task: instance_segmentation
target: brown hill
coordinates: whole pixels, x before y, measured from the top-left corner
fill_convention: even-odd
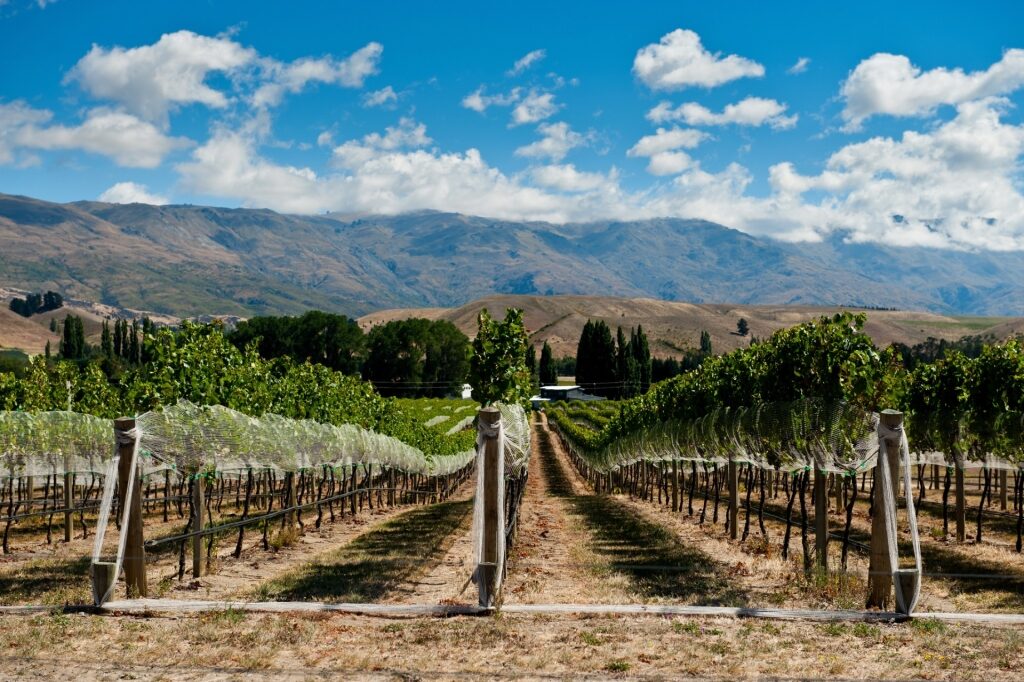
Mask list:
[[[751,336],[765,338],[778,329],[842,310],[836,307],[763,305],[697,304],[642,298],[622,298],[587,296],[531,296],[498,295],[487,297],[457,308],[400,309],[380,311],[358,318],[364,329],[390,320],[417,317],[449,320],[470,336],[476,332],[476,315],[485,307],[494,315],[502,315],[507,307],[521,308],[534,345],[539,347],[547,340],[556,356],[574,355],[582,327],[588,319],[602,319],[614,330],[642,325],[650,340],[652,354],[657,357],[677,356],[699,346],[700,331],[707,330],[711,336],[714,352],[722,352],[748,345]],[[911,345],[932,337],[951,340],[967,335],[991,333],[1001,340],[1024,331],[1024,318],[988,317],[956,317],[924,312],[901,311],[853,310],[867,314],[866,331],[880,347],[898,341]],[[735,332],[739,318],[747,319],[751,334],[743,338]]]
[[[50,332],[48,327],[49,321],[42,325],[34,318],[24,318],[3,306],[0,310],[0,348],[12,348],[21,350],[32,355],[43,353],[47,342],[49,340],[55,353],[59,345],[60,339],[59,335]]]

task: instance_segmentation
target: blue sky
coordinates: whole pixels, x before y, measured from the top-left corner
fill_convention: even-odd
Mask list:
[[[291,212],[391,213],[426,208],[507,218],[570,221],[676,216],[711,219],[749,232],[790,240],[820,240],[837,231],[849,239],[970,249],[1024,249],[1024,204],[1020,167],[1024,144],[1020,107],[1024,100],[1024,7],[1019,3],[856,3],[637,3],[625,10],[622,3],[408,3],[113,2],[0,0],[0,191],[59,201],[90,199],[255,206]]]

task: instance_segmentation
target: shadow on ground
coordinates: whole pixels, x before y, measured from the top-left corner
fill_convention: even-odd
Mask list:
[[[555,452],[551,433],[541,430],[539,441],[541,463],[551,494],[563,498],[593,533],[595,543],[592,550],[607,562],[607,567],[629,577],[635,590],[644,598],[663,598],[695,605],[748,606],[749,595],[726,576],[727,568],[699,549],[684,544],[671,532],[652,522],[613,497],[593,494],[576,495],[565,470]]]
[[[472,500],[445,502],[408,511],[377,528],[361,535],[346,545],[317,559],[294,572],[262,584],[256,591],[256,597],[262,601],[276,600],[280,601],[307,600],[356,603],[379,601],[416,574],[428,571],[441,561],[459,529],[466,526],[472,511]]]
[[[15,569],[6,568],[0,563],[0,604],[6,605],[21,604],[49,604],[82,603],[91,602],[91,585],[89,577],[90,556],[71,559],[39,559],[20,565]]]

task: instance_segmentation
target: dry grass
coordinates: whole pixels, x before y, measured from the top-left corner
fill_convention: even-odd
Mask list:
[[[509,615],[481,618],[388,620],[344,615],[255,615],[228,611],[196,617],[140,619],[57,614],[27,618],[0,617],[7,647],[0,668],[6,678],[153,679],[244,678],[247,671],[301,679],[327,676],[391,679],[431,679],[554,676],[689,676],[720,679],[803,678],[1016,680],[1024,663],[1024,629],[953,625],[924,620],[904,625],[756,621],[750,620],[638,617],[554,617]]]

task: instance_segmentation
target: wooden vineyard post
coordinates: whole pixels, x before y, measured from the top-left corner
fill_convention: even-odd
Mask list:
[[[70,542],[73,535],[73,527],[74,523],[72,511],[75,475],[71,470],[71,460],[70,456],[65,456],[64,493],[64,538],[65,542]]]
[[[965,491],[964,470],[958,463],[954,465],[955,473],[955,509],[956,531],[956,538],[958,542],[964,542],[966,538],[966,508]]]
[[[1000,509],[1003,511],[1007,511],[1008,507],[1008,472],[1005,468],[999,471],[1000,499]]]
[[[672,460],[672,466],[671,481],[672,485],[671,498],[671,507],[673,512],[679,511],[679,498],[678,494],[679,484],[678,460]]]
[[[203,529],[203,510],[205,479],[201,472],[196,472],[194,480],[192,494],[193,515],[192,520],[192,530],[195,534],[192,538],[193,580],[203,576],[204,563],[203,558],[203,537],[199,534]]]
[[[892,588],[892,572],[896,567],[890,566],[888,549],[889,543],[887,520],[889,511],[885,503],[879,466],[888,466],[894,494],[899,473],[900,441],[891,438],[885,440],[880,449],[874,474],[875,482],[872,503],[873,514],[872,518],[871,547],[869,570],[869,593],[867,606],[882,609],[887,605]],[[891,430],[903,427],[903,413],[891,410],[883,410],[880,415],[881,425]]]
[[[815,517],[815,530],[817,566],[826,571],[828,567],[827,549],[828,545],[828,518],[827,514],[828,498],[827,490],[828,474],[823,471],[815,463],[814,472],[814,495]]]
[[[503,474],[499,469],[500,455],[497,428],[501,418],[500,410],[489,406],[479,411],[479,421],[483,439],[483,456],[481,462],[483,469],[483,490],[476,493],[483,495],[482,551],[477,571],[477,579],[479,591],[479,606],[484,607],[492,607],[495,597],[494,590],[499,569],[498,562],[498,547],[499,535],[504,535],[498,527],[499,511],[503,502],[497,498],[500,478]]]
[[[737,540],[739,536],[738,520],[739,514],[738,467],[734,461],[730,460],[727,469],[729,492],[729,501],[728,514],[730,539]]]
[[[124,499],[130,480],[133,454],[135,455],[135,435],[127,436],[135,427],[135,418],[118,418],[114,423],[119,451],[118,482],[122,503],[128,505],[128,520],[127,527],[121,529],[126,536],[123,564],[128,594],[131,598],[147,597],[147,589],[142,507],[142,489],[141,462],[136,462],[131,499]]]

